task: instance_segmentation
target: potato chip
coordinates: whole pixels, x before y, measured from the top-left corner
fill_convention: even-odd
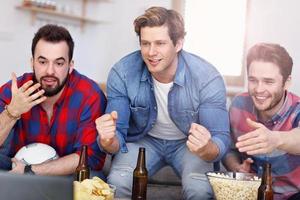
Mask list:
[[[91,179],[86,179],[82,182],[74,181],[74,200],[112,200],[114,197],[114,193],[108,184],[98,177],[94,177]]]

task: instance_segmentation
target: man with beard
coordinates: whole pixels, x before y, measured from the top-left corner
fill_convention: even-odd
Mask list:
[[[272,167],[272,175],[274,179],[273,188],[276,199],[286,199],[300,191],[300,144],[299,146],[300,137],[299,120],[300,122],[300,98],[287,90],[290,86],[292,69],[293,63],[292,59],[286,50],[278,44],[260,43],[252,47],[249,51],[247,58],[248,86],[248,92],[239,95],[234,98],[230,108],[230,114],[231,132],[236,146],[225,156],[224,164],[230,171],[249,172],[255,172],[262,175],[262,167],[265,162],[271,163]],[[299,199],[299,196],[290,198]]]
[[[24,171],[41,175],[65,175],[74,173],[79,161],[80,152],[83,145],[88,145],[88,162],[92,169],[97,170],[101,170],[105,159],[105,153],[100,150],[96,142],[97,132],[94,121],[103,114],[106,106],[106,98],[96,83],[88,78],[82,75],[74,69],[74,63],[72,59],[74,44],[73,40],[69,32],[63,27],[52,25],[45,25],[38,30],[32,41],[32,53],[31,66],[34,73],[26,73],[18,78],[12,72],[12,80],[4,85],[0,88],[0,144],[2,149],[2,153],[9,157],[13,157],[19,149],[25,145],[38,142],[52,146],[56,151],[59,157],[59,159],[35,165],[30,165],[26,167],[24,163],[14,158],[12,160],[15,166],[11,171],[15,173],[24,173]],[[9,164],[2,168],[10,169],[11,165]]]

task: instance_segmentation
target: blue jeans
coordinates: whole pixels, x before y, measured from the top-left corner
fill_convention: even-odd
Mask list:
[[[125,198],[131,198],[132,182],[132,177],[133,171],[136,165],[139,147],[146,147],[146,165],[148,172],[148,177],[152,176],[160,169],[166,165],[170,165],[178,176],[181,178],[183,191],[182,192],[183,199],[198,200],[213,199],[213,193],[210,185],[204,173],[213,170],[213,163],[209,163],[202,160],[187,149],[186,144],[186,139],[178,140],[163,140],[149,136],[145,136],[144,138],[134,143],[127,143],[128,153],[122,153],[120,152],[114,156],[109,174],[107,178],[108,183],[115,185],[117,188],[116,193],[116,197]]]

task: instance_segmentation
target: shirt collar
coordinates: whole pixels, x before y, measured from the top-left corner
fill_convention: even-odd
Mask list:
[[[272,118],[273,121],[281,121],[284,117],[284,116],[288,111],[291,107],[293,102],[292,101],[292,96],[290,92],[286,91],[285,94],[285,98],[284,102],[282,106],[279,110]]]
[[[144,61],[143,63],[143,70],[141,78],[141,81],[148,81],[152,86],[152,80],[150,72],[149,72],[147,67]]]
[[[182,49],[178,54],[178,64],[174,80],[174,83],[181,86],[184,86],[185,76],[185,67],[186,69],[185,64],[186,64],[184,59],[183,55],[182,55],[184,51]]]

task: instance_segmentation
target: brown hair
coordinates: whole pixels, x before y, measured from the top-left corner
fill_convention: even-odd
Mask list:
[[[33,58],[34,56],[35,48],[39,40],[42,39],[48,42],[52,42],[57,43],[55,42],[65,41],[67,44],[69,48],[69,54],[68,52],[69,57],[69,61],[71,61],[73,56],[74,42],[68,30],[61,26],[59,26],[51,24],[47,24],[40,28],[36,34],[35,35],[32,41],[32,45],[31,49]]]
[[[134,20],[134,25],[135,31],[139,38],[140,40],[140,34],[141,28],[149,26],[149,27],[162,26],[166,25],[168,28],[169,35],[174,45],[176,45],[178,40],[184,38],[185,34],[184,25],[184,21],[182,17],[179,13],[174,10],[169,10],[162,7],[152,7],[148,9],[147,9],[144,14],[138,17]]]
[[[284,47],[281,46],[277,44],[267,43],[259,43],[255,45],[249,50],[247,57],[247,69],[249,72],[249,67],[252,62],[255,61],[259,61],[270,62],[276,64],[279,68],[280,72],[283,77],[283,82],[285,82],[289,76],[290,76],[292,71],[293,61],[289,54]]]

